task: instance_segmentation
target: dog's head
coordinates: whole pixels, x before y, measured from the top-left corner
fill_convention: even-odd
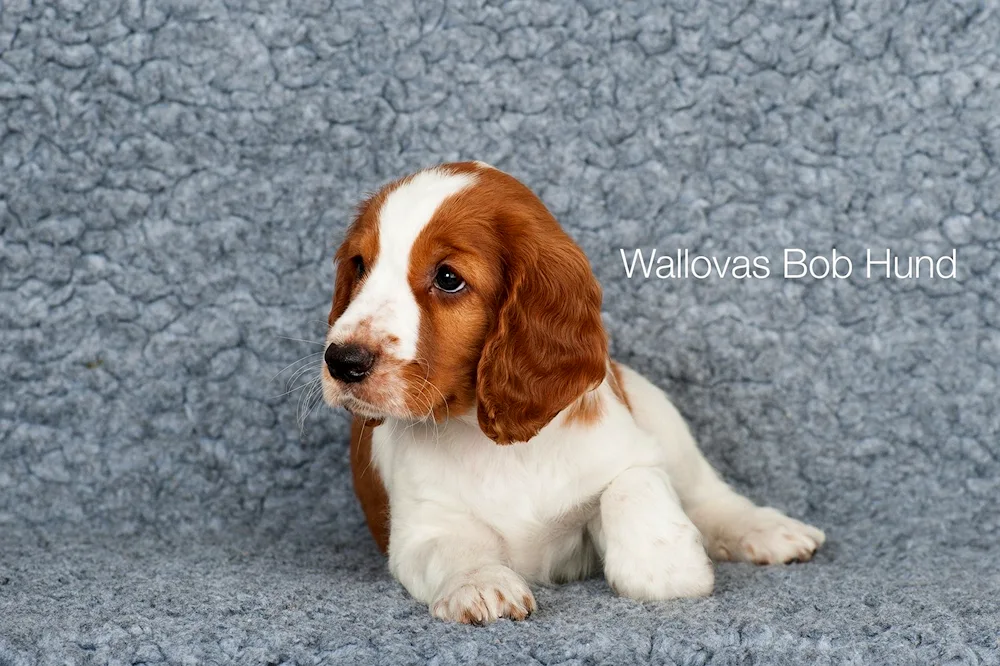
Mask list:
[[[480,428],[490,439],[503,444],[529,440],[561,410],[604,379],[607,366],[607,340],[600,317],[601,290],[582,251],[561,228],[537,196],[511,176],[478,162],[441,165],[393,182],[363,202],[336,255],[337,273],[322,374],[324,399],[368,419],[444,420],[476,409]]]

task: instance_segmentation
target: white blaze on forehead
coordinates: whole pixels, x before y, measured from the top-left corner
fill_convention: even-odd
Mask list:
[[[420,311],[408,280],[410,254],[413,244],[444,201],[473,184],[477,178],[472,174],[453,174],[437,169],[430,169],[418,173],[387,196],[379,213],[379,248],[375,264],[367,267],[367,276],[360,292],[330,330],[327,337],[328,342],[344,343],[352,339],[358,326],[364,322],[369,328],[366,335],[374,343],[385,342],[387,351],[400,360],[412,360],[416,357],[420,319]],[[399,342],[391,345],[386,339],[395,337]]]

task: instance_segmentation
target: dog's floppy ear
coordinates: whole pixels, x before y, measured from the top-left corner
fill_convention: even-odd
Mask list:
[[[551,220],[542,239],[523,234],[513,241],[506,269],[506,291],[502,296],[496,321],[486,340],[478,366],[477,379],[478,421],[483,432],[499,445],[527,441],[533,437],[563,409],[584,393],[598,386],[605,377],[607,365],[607,338],[601,319],[601,289],[582,250]]]

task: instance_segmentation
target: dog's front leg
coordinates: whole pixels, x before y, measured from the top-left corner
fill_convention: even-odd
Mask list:
[[[659,468],[643,467],[629,469],[617,476],[601,495],[599,515],[591,522],[590,531],[603,558],[605,575],[609,584],[618,594],[641,600],[655,600],[705,596],[711,593],[714,585],[714,574],[711,562],[703,546],[700,533],[684,512],[665,472]]]
[[[391,521],[389,551],[389,563],[392,573],[416,599],[428,604],[432,615],[441,619],[479,625],[490,623],[501,617],[522,620],[536,609],[536,602],[525,579],[507,566],[503,558],[503,545],[498,534],[488,526],[463,513],[426,502],[404,513],[398,513],[394,507]]]

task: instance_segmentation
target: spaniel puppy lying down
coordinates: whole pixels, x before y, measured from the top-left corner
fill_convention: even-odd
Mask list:
[[[355,414],[350,451],[354,483],[372,533],[396,578],[438,618],[481,625],[503,617],[521,620],[537,608],[529,584],[577,580],[601,570],[615,592],[641,601],[710,595],[713,588],[712,558],[769,564],[808,560],[824,540],[823,532],[770,508],[758,507],[726,486],[700,453],[683,419],[662,391],[633,370],[611,360],[601,317],[601,290],[581,249],[567,236],[540,200],[515,178],[479,162],[439,165],[394,182],[363,202],[336,256],[337,276],[321,377],[325,401]]]

